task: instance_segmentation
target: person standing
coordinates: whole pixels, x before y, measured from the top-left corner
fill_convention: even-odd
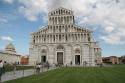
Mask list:
[[[17,62],[13,63],[13,73],[15,76],[16,72],[16,63]]]
[[[3,73],[4,75],[6,70],[5,69],[6,61],[4,61],[3,64]]]
[[[40,63],[36,65],[36,74],[39,74],[40,73],[40,69],[41,67]]]
[[[1,83],[1,79],[3,72],[3,63],[1,59],[0,62],[0,81]]]
[[[48,61],[46,62],[47,68],[48,70],[50,66],[50,65]]]
[[[70,63],[70,66],[72,66],[72,60]]]

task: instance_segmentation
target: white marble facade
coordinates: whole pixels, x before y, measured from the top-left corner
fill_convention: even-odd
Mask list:
[[[61,7],[57,9],[53,11],[49,12],[48,17],[48,25],[44,27],[40,27],[42,28],[36,32],[32,33],[31,36],[29,52],[30,56],[29,59],[29,63],[30,65],[34,65],[36,62],[40,63],[44,63],[48,61],[51,65],[55,64],[68,65],[72,64],[73,65],[83,65],[85,61],[86,62],[88,66],[95,66],[96,62],[95,60],[96,60],[97,53],[94,52],[101,52],[98,50],[95,51],[95,49],[101,49],[97,46],[98,44],[97,42],[93,40],[92,33],[92,31],[83,27],[77,26],[75,23],[73,12],[73,11]]]

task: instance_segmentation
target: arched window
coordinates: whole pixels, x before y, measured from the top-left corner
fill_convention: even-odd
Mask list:
[[[61,34],[59,34],[59,41],[61,41]]]
[[[61,45],[57,46],[57,49],[63,49],[65,48]]]
[[[46,53],[46,50],[44,49],[43,48],[42,53]]]
[[[61,10],[61,15],[63,12],[61,8]]]
[[[59,10],[59,16],[61,14],[61,10]]]
[[[75,53],[80,53],[80,49],[76,48],[75,51]]]
[[[88,35],[87,33],[88,41],[92,40],[91,39],[89,33]]]

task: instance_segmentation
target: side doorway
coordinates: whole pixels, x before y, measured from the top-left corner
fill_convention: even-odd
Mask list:
[[[46,62],[46,56],[41,56],[41,62],[44,63]]]
[[[75,65],[80,65],[80,55],[75,55]]]

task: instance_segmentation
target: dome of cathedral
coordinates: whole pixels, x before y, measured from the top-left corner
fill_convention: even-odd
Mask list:
[[[11,43],[10,43],[6,46],[5,51],[11,53],[16,53],[15,46]]]
[[[15,49],[14,45],[11,43],[9,43],[6,47],[7,50],[8,48],[11,49]]]

